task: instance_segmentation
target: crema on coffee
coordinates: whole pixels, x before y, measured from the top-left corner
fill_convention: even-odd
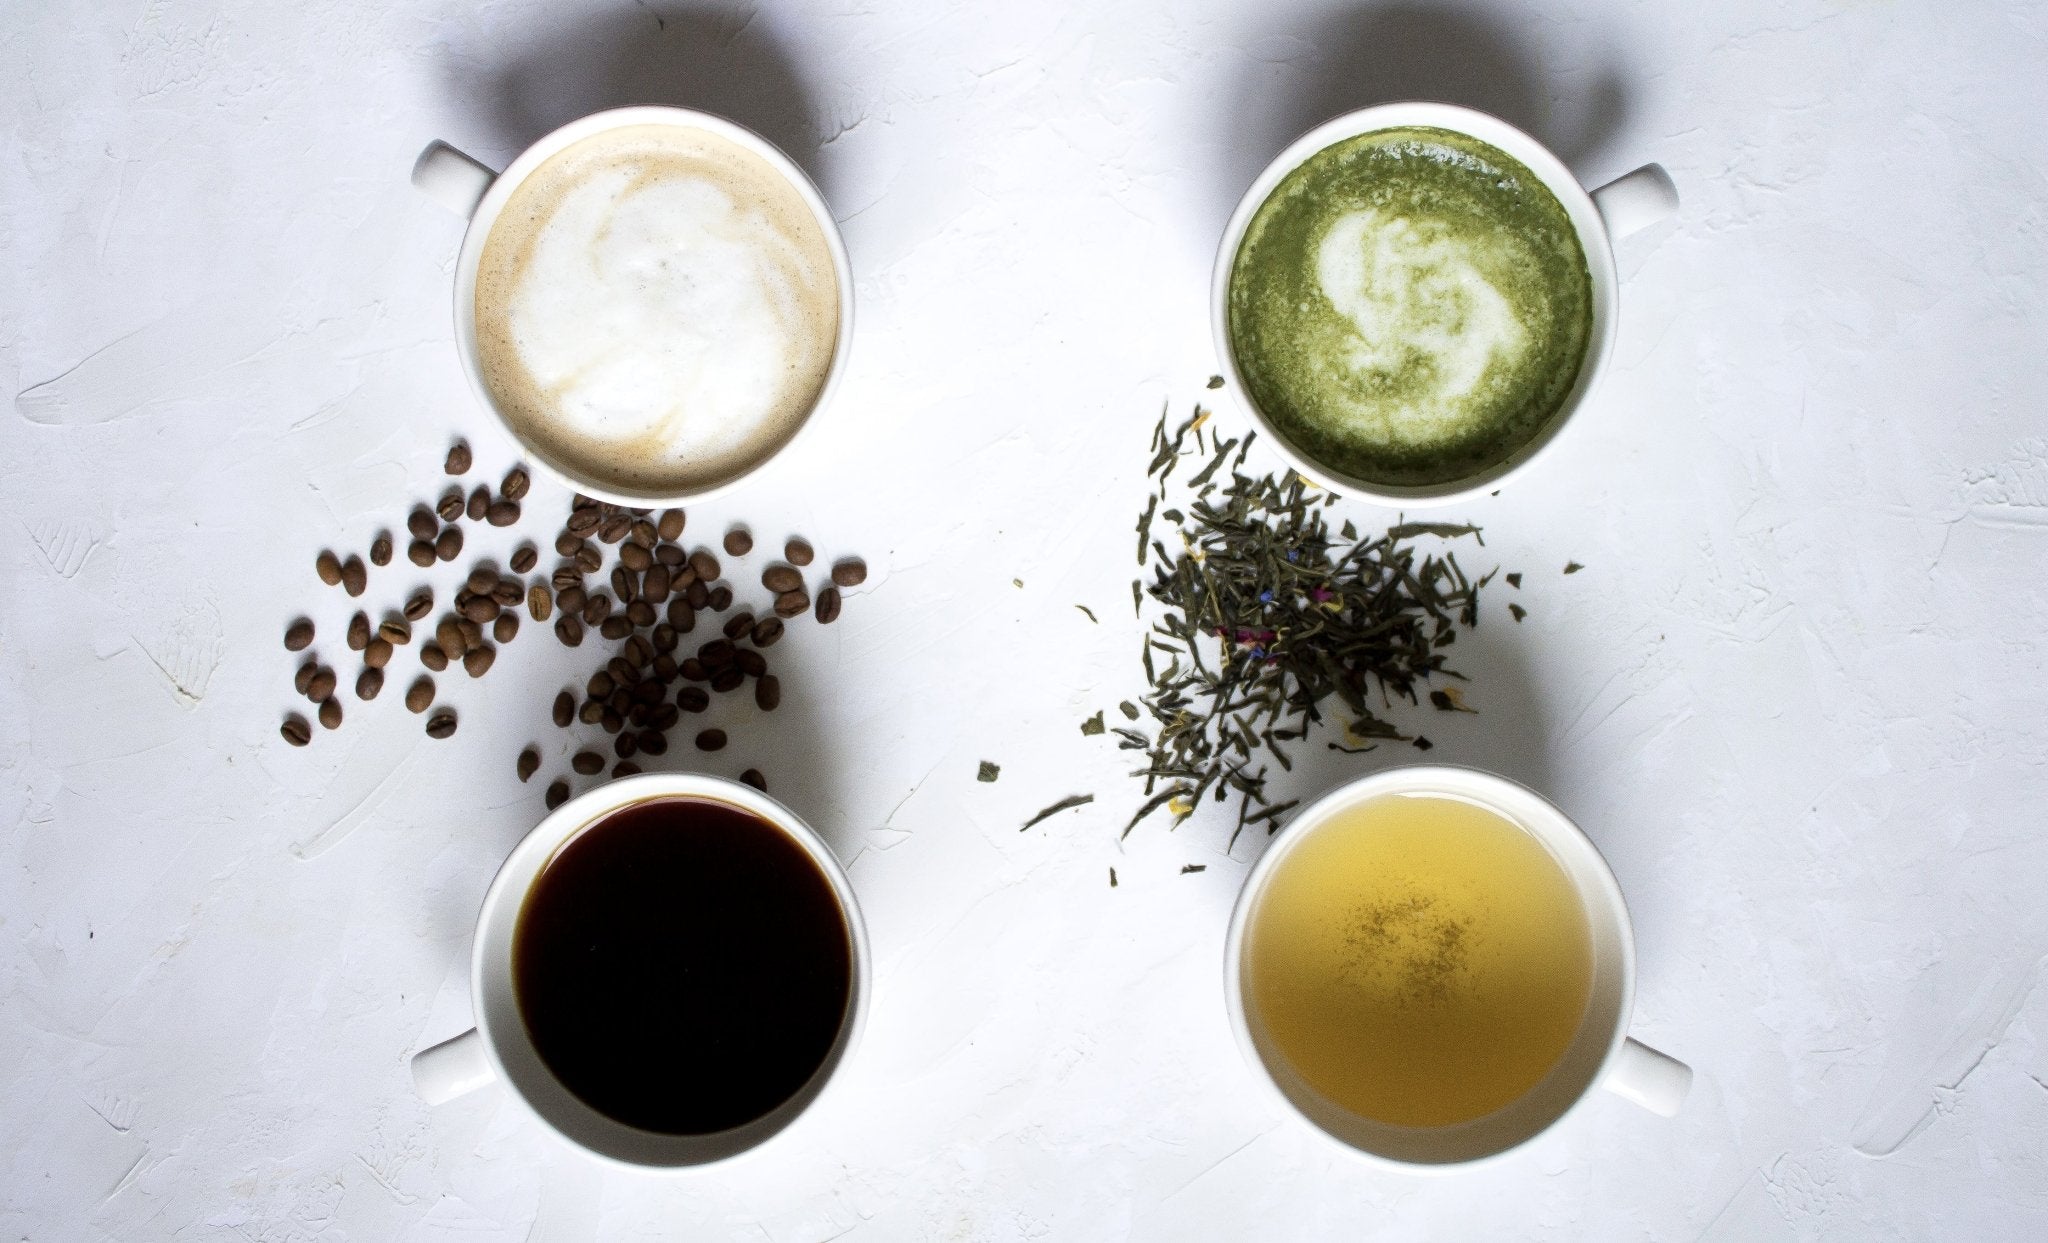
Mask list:
[[[759,155],[715,133],[681,125],[623,126],[585,138],[551,157],[517,186],[490,230],[481,254],[475,292],[476,354],[493,401],[527,442],[570,474],[649,494],[674,494],[721,483],[761,463],[792,436],[815,405],[834,359],[841,297],[831,250],[813,211],[785,175]]]

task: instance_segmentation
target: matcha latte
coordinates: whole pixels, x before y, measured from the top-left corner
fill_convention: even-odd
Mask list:
[[[1227,307],[1229,343],[1251,399],[1301,454],[1366,484],[1429,487],[1469,478],[1513,456],[1541,433],[1572,391],[1585,357],[1592,324],[1592,283],[1577,231],[1556,197],[1530,169],[1492,145],[1445,128],[1407,127],[1374,131],[1327,146],[1287,174],[1253,215],[1230,270]]]

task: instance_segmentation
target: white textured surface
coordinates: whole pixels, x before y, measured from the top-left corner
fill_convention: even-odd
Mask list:
[[[45,1239],[1142,1238],[2037,1238],[2048,1232],[2048,938],[2043,564],[2048,564],[2042,11],[2039,5],[1561,3],[1388,10],[1210,1],[1102,6],[794,3],[743,11],[546,2],[259,5],[12,3],[0,28],[0,387],[0,567],[0,1237]],[[1466,663],[1482,717],[1426,721],[1442,758],[1489,764],[1547,789],[1603,844],[1632,902],[1642,951],[1637,1031],[1701,1072],[1675,1122],[1604,1098],[1515,1160],[1466,1177],[1415,1182],[1348,1163],[1252,1094],[1223,1024],[1217,956],[1229,902],[1258,843],[1208,821],[1115,836],[1135,797],[1117,756],[1074,726],[1136,687],[1127,559],[1148,427],[1163,399],[1185,408],[1211,370],[1203,302],[1210,248],[1239,189],[1292,134],[1350,104],[1440,94],[1528,124],[1590,181],[1662,159],[1686,196],[1679,220],[1626,243],[1618,366],[1564,444],[1508,494],[1467,507],[1532,613],[1515,627],[1498,592]],[[719,769],[756,762],[850,859],[881,973],[869,1036],[841,1092],[782,1147],[710,1175],[659,1182],[590,1168],[552,1148],[490,1091],[429,1111],[411,1095],[406,1056],[467,1024],[467,926],[498,859],[539,810],[510,763],[578,662],[531,634],[481,683],[455,687],[463,731],[430,746],[391,693],[303,752],[276,737],[292,666],[277,636],[308,604],[333,642],[348,610],[309,573],[318,546],[359,546],[430,486],[449,431],[470,433],[493,477],[511,456],[466,398],[449,344],[448,282],[459,226],[406,187],[411,158],[433,136],[498,162],[559,121],[614,102],[702,102],[767,131],[816,171],[845,226],[859,283],[857,354],[829,426],[770,477],[692,519],[701,534],[736,516],[868,556],[877,573],[838,625],[785,643],[786,706]],[[1030,810],[1079,789],[1099,803],[1019,835]],[[404,561],[372,579],[386,600],[415,578]],[[1304,790],[1346,770],[1325,753]]]

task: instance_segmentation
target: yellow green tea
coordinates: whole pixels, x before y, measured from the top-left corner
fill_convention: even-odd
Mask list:
[[[1361,1116],[1391,1124],[1434,1128],[1469,1121],[1509,1105],[1539,1083],[1566,1051],[1579,1027],[1590,993],[1593,957],[1587,918],[1571,880],[1542,843],[1514,822],[1473,803],[1438,795],[1393,795],[1369,801],[1312,828],[1273,871],[1248,922],[1243,962],[1247,1006],[1283,1058],[1319,1095]]]

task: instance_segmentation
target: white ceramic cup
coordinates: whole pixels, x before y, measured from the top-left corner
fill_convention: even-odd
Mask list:
[[[842,235],[823,197],[801,168],[768,140],[729,120],[694,110],[661,106],[634,106],[599,112],[566,125],[535,142],[500,174],[444,142],[433,141],[420,153],[412,173],[413,184],[429,197],[468,221],[453,280],[456,347],[473,393],[533,462],[569,487],[594,497],[636,507],[701,501],[726,492],[756,474],[801,439],[836,391],[850,352],[853,327],[853,283]],[[676,126],[710,132],[756,154],[779,171],[810,208],[831,253],[839,294],[838,331],[832,360],[818,394],[800,426],[778,449],[744,470],[706,486],[682,492],[638,491],[618,480],[602,478],[563,462],[523,436],[491,398],[479,364],[475,326],[475,286],[480,257],[494,222],[519,184],[549,158],[576,142],[613,128],[648,124]]]
[[[476,1027],[416,1054],[411,1062],[416,1086],[429,1105],[441,1103],[496,1081],[544,1127],[583,1153],[639,1169],[688,1169],[721,1161],[760,1147],[811,1109],[853,1051],[863,1026],[870,990],[870,955],[863,925],[848,878],[827,845],[791,809],[751,787],[712,776],[676,773],[639,775],[616,780],[587,792],[552,812],[515,847],[487,891],[478,918],[471,960],[471,985]],[[703,1135],[663,1135],[619,1122],[590,1107],[561,1084],[534,1049],[516,1002],[512,964],[514,932],[526,895],[549,861],[582,830],[615,810],[651,799],[678,796],[710,798],[741,808],[776,826],[811,857],[828,881],[841,909],[849,939],[849,997],[838,1035],[815,1073],[789,1100],[757,1120],[729,1130]]]
[[[1618,885],[1596,847],[1577,826],[1549,801],[1513,781],[1475,769],[1437,764],[1380,771],[1337,788],[1302,811],[1252,869],[1234,911],[1226,940],[1225,977],[1227,1005],[1239,1045],[1256,1077],[1285,1108],[1349,1151],[1412,1171],[1460,1167],[1505,1154],[1555,1126],[1601,1086],[1665,1117],[1677,1113],[1693,1077],[1688,1066],[1627,1036],[1635,981],[1635,954],[1631,924]],[[1549,1074],[1521,1098],[1493,1113],[1462,1124],[1433,1128],[1392,1125],[1360,1116],[1322,1096],[1291,1069],[1245,1000],[1243,963],[1247,933],[1272,874],[1290,853],[1345,811],[1378,797],[1407,794],[1435,794],[1463,799],[1491,809],[1535,836],[1566,872],[1586,913],[1593,947],[1593,976],[1589,999],[1576,1036]]]
[[[1679,206],[1675,187],[1660,165],[1648,164],[1588,193],[1559,159],[1529,135],[1488,114],[1442,103],[1406,102],[1375,106],[1340,116],[1311,130],[1284,150],[1256,179],[1240,201],[1225,230],[1212,275],[1211,306],[1212,333],[1223,373],[1239,400],[1282,458],[1302,476],[1328,490],[1405,508],[1450,504],[1493,490],[1540,454],[1587,399],[1608,363],[1615,335],[1618,281],[1610,242],[1669,218]],[[1249,392],[1229,338],[1228,301],[1231,271],[1250,220],[1281,181],[1309,158],[1333,144],[1368,132],[1408,126],[1436,127],[1465,134],[1495,146],[1531,169],[1557,198],[1572,221],[1585,257],[1592,286],[1592,320],[1585,354],[1575,384],[1546,425],[1514,453],[1478,474],[1448,483],[1401,487],[1357,479],[1339,472],[1300,451],[1264,413]]]

